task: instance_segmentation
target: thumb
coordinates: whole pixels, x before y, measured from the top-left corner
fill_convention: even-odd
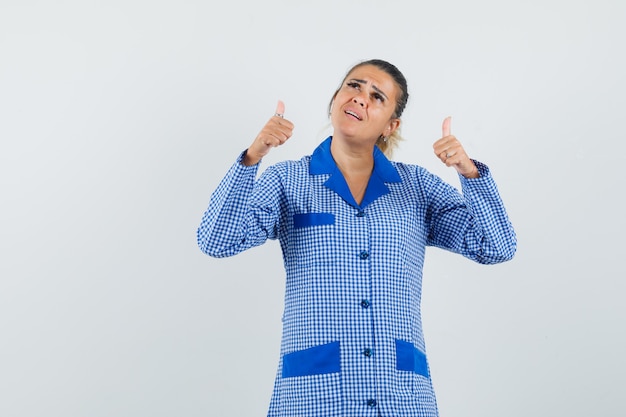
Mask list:
[[[283,101],[279,100],[278,101],[275,113],[276,116],[283,117],[285,109],[285,105]]]
[[[442,129],[443,134],[442,137],[445,137],[450,136],[451,132],[451,116],[449,116],[445,118],[443,122]]]

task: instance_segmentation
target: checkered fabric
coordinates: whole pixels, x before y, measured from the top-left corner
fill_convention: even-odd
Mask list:
[[[231,256],[272,239],[278,239],[281,245],[286,273],[285,305],[280,360],[268,416],[323,417],[341,416],[368,417],[437,416],[438,412],[425,352],[420,310],[422,271],[426,245],[436,246],[462,255],[479,263],[490,264],[511,260],[516,250],[516,237],[488,168],[476,161],[481,178],[471,179],[460,177],[462,192],[418,166],[391,162],[376,147],[374,151],[374,169],[361,206],[355,202],[330,153],[329,137],[312,154],[297,161],[285,161],[267,168],[257,180],[257,166],[246,167],[240,163],[243,153],[229,171],[213,194],[198,230],[198,243],[202,251],[214,257]]]

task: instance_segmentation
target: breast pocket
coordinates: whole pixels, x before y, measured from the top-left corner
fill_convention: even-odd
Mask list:
[[[294,265],[309,265],[316,264],[320,262],[330,262],[334,256],[333,249],[334,238],[337,232],[335,223],[336,219],[334,214],[325,212],[312,212],[310,213],[301,213],[293,215],[293,229],[286,246],[287,247],[288,263],[293,262]]]
[[[315,226],[326,225],[334,225],[335,221],[335,216],[331,213],[302,213],[293,215],[294,223],[294,228],[297,229]]]

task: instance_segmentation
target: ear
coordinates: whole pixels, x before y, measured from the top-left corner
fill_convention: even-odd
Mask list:
[[[401,123],[401,119],[397,118],[392,118],[389,122],[388,126],[385,129],[383,136],[388,137],[392,134],[399,128]]]

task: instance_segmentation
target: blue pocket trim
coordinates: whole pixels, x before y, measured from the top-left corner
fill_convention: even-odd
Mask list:
[[[334,214],[330,213],[304,213],[300,214],[294,214],[294,228],[301,228],[310,226],[323,225],[333,225],[335,222],[335,218]]]
[[[396,340],[396,355],[397,369],[403,371],[410,371],[429,378],[429,376],[427,361],[425,354],[415,347],[412,343],[397,339]]]
[[[286,378],[300,376],[314,375],[338,372],[340,371],[340,346],[339,342],[333,342],[327,344],[321,345],[287,354],[283,355],[282,372],[282,377]]]

